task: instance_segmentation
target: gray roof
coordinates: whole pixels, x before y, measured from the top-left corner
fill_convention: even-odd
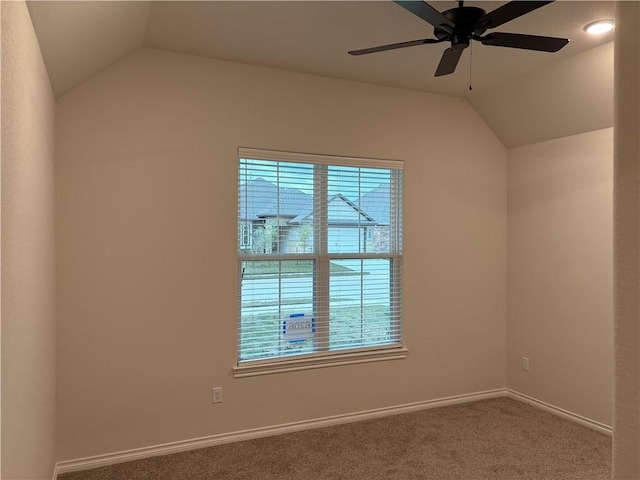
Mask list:
[[[355,203],[360,206],[360,209],[367,212],[372,217],[381,225],[390,225],[390,207],[389,203],[390,193],[390,185],[387,183],[382,183],[364,195]]]
[[[339,193],[330,197],[328,202],[329,206],[328,211],[328,223],[333,226],[368,226],[377,225],[377,221],[370,216],[342,194]],[[299,224],[312,219],[313,212],[311,211],[304,215],[300,215],[291,220],[289,224]],[[338,210],[332,208],[332,203],[337,201],[341,202],[341,205],[347,208],[347,212]]]
[[[293,218],[302,215],[307,215],[313,211],[313,199],[311,195],[305,193],[298,189],[282,187],[278,188],[276,185],[261,178],[257,178],[248,182],[249,186],[248,191],[245,184],[241,185],[239,194],[241,199],[239,215],[242,220],[256,220],[268,217],[276,217],[276,216]],[[265,198],[270,199],[265,204]]]
[[[283,187],[278,188],[275,184],[261,178],[251,180],[246,184],[240,185],[240,207],[239,216],[241,220],[257,220],[276,217],[291,219],[289,223],[298,224],[311,219],[313,212],[313,196],[298,189]],[[381,185],[368,194],[360,198],[359,202],[353,202],[341,194],[336,194],[329,199],[329,203],[339,199],[363,217],[357,224],[362,225],[389,224],[389,209],[379,205],[380,199],[388,199],[389,186]],[[353,221],[342,221],[338,217],[328,219],[331,224],[353,224]],[[365,205],[378,212],[380,219],[366,208]]]

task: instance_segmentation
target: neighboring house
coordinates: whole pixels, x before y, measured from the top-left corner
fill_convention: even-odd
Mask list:
[[[313,246],[313,196],[295,188],[280,187],[262,178],[257,178],[240,186],[240,209],[239,213],[240,249],[251,249],[253,253],[310,253]],[[381,213],[382,223],[342,194],[333,195],[329,200],[327,213],[328,229],[328,249],[330,253],[349,252],[366,252],[372,245],[377,236],[376,227],[381,224],[388,225],[389,221],[388,195],[370,196],[368,203],[373,207],[374,199],[386,198],[386,217],[384,217],[385,206],[376,205],[376,210]],[[270,199],[265,204],[265,198]]]
[[[359,206],[376,220],[377,226],[371,230],[370,234],[371,238],[369,239],[373,248],[377,252],[390,251],[390,235],[391,213],[390,205],[391,191],[390,183],[382,183],[361,197],[358,201]]]
[[[257,178],[240,186],[240,208],[239,213],[240,249],[251,249],[253,253],[284,253],[289,252],[289,238],[292,228],[289,224],[295,218],[309,215],[313,210],[313,197],[298,189],[282,187],[278,188],[276,184],[267,181],[262,178]]]

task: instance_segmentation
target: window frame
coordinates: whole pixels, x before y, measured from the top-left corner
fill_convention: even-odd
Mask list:
[[[253,244],[253,224],[238,224],[239,232],[239,236],[240,240],[239,245],[240,249],[248,249],[252,248]]]
[[[404,162],[395,160],[384,160],[297,153],[245,148],[238,148],[238,166],[243,159],[249,159],[312,164],[314,171],[314,242],[316,246],[313,253],[285,253],[248,255],[246,246],[241,245],[240,238],[236,242],[238,265],[238,288],[236,346],[236,364],[233,369],[234,377],[241,377],[360,363],[402,359],[406,358],[408,350],[404,344],[403,328],[404,324],[402,301],[403,296],[402,273],[403,254],[402,247],[403,176]],[[255,258],[274,261],[291,260],[314,260],[313,285],[321,284],[328,287],[330,280],[329,264],[334,259],[355,259],[360,260],[386,258],[390,263],[390,276],[396,280],[389,280],[389,288],[396,287],[399,291],[390,294],[390,303],[398,296],[400,305],[394,306],[393,328],[399,328],[398,342],[368,346],[330,350],[328,345],[311,353],[245,360],[240,359],[241,342],[240,338],[242,310],[242,279],[245,262]],[[331,253],[328,244],[329,225],[327,220],[329,200],[327,193],[328,180],[327,173],[329,166],[389,169],[392,175],[399,175],[398,179],[390,183],[400,190],[393,193],[392,198],[397,198],[397,209],[391,209],[400,216],[391,220],[397,224],[390,241],[392,245],[389,252],[370,253],[365,249],[358,253]],[[329,311],[329,296],[318,295],[313,286],[314,316]],[[328,331],[329,319],[327,314],[325,322],[315,322],[315,331],[319,335]],[[358,234],[365,238],[373,229],[365,230]],[[238,233],[244,231],[239,229],[247,226],[239,223]],[[241,201],[238,194],[238,208]]]

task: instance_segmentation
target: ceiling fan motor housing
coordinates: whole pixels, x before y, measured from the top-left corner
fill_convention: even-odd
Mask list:
[[[448,26],[435,27],[434,34],[438,39],[451,41],[451,48],[455,50],[462,50],[468,47],[471,39],[475,35],[480,35],[486,31],[487,26],[481,26],[476,27],[477,22],[485,15],[485,11],[481,8],[464,6],[442,12],[444,16],[453,22],[455,26],[453,30]]]
[[[463,0],[458,1],[459,7],[441,12],[425,1],[407,0],[394,0],[392,1],[434,27],[434,38],[427,38],[352,51],[347,52],[352,55],[361,55],[427,44],[450,42],[451,46],[445,49],[435,73],[436,77],[448,75],[454,72],[463,52],[473,40],[489,46],[514,48],[544,52],[556,52],[569,43],[569,39],[525,34],[496,32],[483,36],[487,29],[493,29],[555,1],[553,0],[542,0],[536,1],[512,0],[487,13],[483,9],[476,7],[466,7]]]

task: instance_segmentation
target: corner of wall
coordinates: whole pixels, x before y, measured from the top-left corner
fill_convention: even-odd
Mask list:
[[[54,115],[55,103],[46,70],[25,2],[5,2],[1,4],[2,34],[2,120],[1,221],[0,226],[2,241],[0,256],[2,274],[1,301],[2,435],[2,478],[50,479],[56,463],[56,347],[55,287],[54,170]]]

